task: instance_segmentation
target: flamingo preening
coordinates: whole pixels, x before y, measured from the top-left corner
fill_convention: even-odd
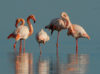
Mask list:
[[[24,47],[23,51],[25,52],[25,40],[30,36],[33,34],[33,27],[30,21],[31,18],[34,22],[34,24],[36,20],[34,15],[30,15],[27,19],[27,22],[29,26],[29,29],[28,26],[23,25],[25,24],[25,23],[24,19],[17,19],[16,23],[15,27],[16,25],[16,30],[8,36],[8,40],[10,38],[15,38],[14,49],[16,46],[16,44],[19,39],[20,41],[20,47],[19,54],[21,54],[22,50],[22,40],[24,40]],[[18,23],[21,21],[22,22],[20,26],[18,26]]]
[[[49,25],[48,25],[44,27],[50,30],[51,30],[51,34],[52,34],[54,30],[58,31],[57,41],[56,45],[57,49],[57,56],[58,54],[58,44],[59,34],[62,29],[68,29],[70,27],[71,23],[70,19],[69,18],[69,17],[66,12],[62,12],[61,15],[61,17],[60,18],[56,18],[51,21]]]
[[[68,29],[67,35],[69,36],[69,35],[73,36],[76,40],[76,54],[78,54],[78,38],[85,38],[90,39],[90,37],[86,32],[81,26],[76,24],[72,24]]]
[[[39,43],[40,51],[40,56],[42,53],[42,49],[41,51],[40,43],[43,43],[44,44],[50,39],[48,34],[42,29],[41,28],[40,32],[37,33],[36,38],[37,42]]]

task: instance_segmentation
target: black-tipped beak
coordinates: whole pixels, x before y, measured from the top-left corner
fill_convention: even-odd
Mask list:
[[[33,22],[36,23],[36,21]]]

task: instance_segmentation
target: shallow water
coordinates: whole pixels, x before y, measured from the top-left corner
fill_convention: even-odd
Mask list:
[[[41,55],[40,57],[40,55],[36,57],[34,56],[30,53],[25,53],[23,54],[19,55],[21,56],[17,56],[13,57],[16,59],[11,59],[14,61],[12,61],[15,66],[12,67],[12,69],[16,69],[13,71],[17,74],[87,74],[89,61],[89,55],[85,54],[78,54],[80,55],[70,54],[66,55],[66,57],[60,56],[55,56],[57,57],[51,56],[43,56]],[[61,59],[62,58],[64,59]]]
[[[62,52],[60,52],[61,50],[59,49],[59,56],[56,56],[56,52],[47,52],[46,49],[42,49],[42,55],[40,56],[39,50],[35,52],[31,53],[30,51],[29,53],[25,52],[28,54],[32,54],[32,57],[29,59],[32,60],[32,66],[30,67],[33,67],[29,70],[33,71],[30,73],[37,74],[92,74],[97,73],[99,72],[99,68],[100,64],[99,66],[100,61],[99,56],[100,55],[98,51],[92,52],[95,50],[92,50],[92,47],[90,52],[88,51],[85,50],[87,49],[79,49],[79,53],[78,56],[74,54],[75,53],[75,49],[74,52],[70,51],[72,50],[74,49],[70,49],[69,51],[65,52],[63,51],[66,51],[67,49],[62,51]],[[16,70],[16,57],[17,59],[18,55],[17,53],[17,58],[14,52],[14,49],[13,51],[8,53],[8,51],[4,52],[6,53],[2,52],[2,54],[1,52],[2,56],[0,56],[0,65],[1,63],[0,69],[1,67],[0,72],[5,74],[9,72],[11,73],[9,74],[18,74]],[[22,66],[20,62],[21,68],[23,68],[23,64]],[[21,70],[22,73],[25,70]],[[29,69],[26,66],[27,70]],[[49,51],[48,48],[47,50]],[[23,56],[22,59],[23,61]]]

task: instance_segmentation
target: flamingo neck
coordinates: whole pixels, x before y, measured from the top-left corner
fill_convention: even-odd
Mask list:
[[[33,19],[29,17],[28,16],[27,21],[29,28],[29,36],[31,36],[33,32],[33,27],[30,21],[30,19]]]
[[[69,17],[65,18],[66,22],[67,29],[68,28],[72,26],[72,24],[70,20]]]
[[[72,27],[72,24],[69,17],[68,18],[69,23]]]
[[[68,29],[71,33],[72,34],[76,33],[75,32],[73,25],[71,23],[71,25]]]
[[[19,24],[24,26],[25,22],[22,18],[21,21],[23,23]]]
[[[18,19],[16,20],[16,24],[15,25],[17,29],[19,23],[20,22],[22,23],[19,25],[23,25],[24,27],[25,21],[25,20],[21,18],[20,17],[20,21],[18,23]]]

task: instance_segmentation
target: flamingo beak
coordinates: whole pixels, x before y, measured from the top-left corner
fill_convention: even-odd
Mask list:
[[[34,20],[34,23],[36,23],[36,20]]]
[[[36,23],[36,21],[35,17],[33,17],[34,23]]]

